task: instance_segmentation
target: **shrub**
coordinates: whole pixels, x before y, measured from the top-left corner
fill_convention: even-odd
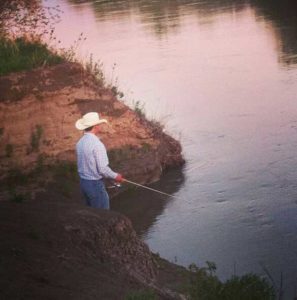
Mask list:
[[[223,283],[215,276],[216,266],[213,262],[207,262],[207,267],[203,268],[199,268],[194,264],[190,265],[189,269],[191,273],[190,284],[188,288],[188,292],[190,299],[195,300],[195,299],[204,300],[275,300],[276,298],[274,289],[265,278],[263,278],[255,274],[249,274],[239,277],[240,276],[235,276]]]

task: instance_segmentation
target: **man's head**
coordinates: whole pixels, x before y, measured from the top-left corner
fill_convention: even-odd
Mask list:
[[[99,114],[96,112],[90,112],[86,114],[74,124],[78,130],[84,130],[88,132],[98,133],[99,131],[99,124],[106,123],[107,123],[107,120],[105,119],[100,119]]]

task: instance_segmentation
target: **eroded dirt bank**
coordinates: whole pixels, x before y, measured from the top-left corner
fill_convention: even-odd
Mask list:
[[[160,299],[182,299],[181,295],[175,291],[187,279],[187,272],[153,255],[145,244],[138,238],[127,217],[114,212],[86,208],[80,200],[77,178],[73,177],[73,170],[64,162],[75,164],[75,156],[74,147],[81,134],[74,127],[75,121],[88,111],[98,111],[102,117],[108,119],[110,126],[100,135],[107,147],[112,167],[130,179],[143,183],[156,182],[165,168],[182,165],[183,161],[180,144],[172,138],[164,133],[159,124],[147,121],[118,100],[113,92],[99,84],[91,74],[85,72],[79,64],[67,63],[56,66],[12,74],[0,78],[0,158],[1,180],[14,174],[13,180],[8,181],[2,180],[0,198],[1,207],[0,214],[0,293],[2,299],[124,299],[132,291],[152,289]],[[48,178],[43,166],[56,164],[55,175]],[[40,185],[44,188],[43,192],[29,193]],[[48,183],[49,178],[57,182]],[[20,191],[17,183],[22,186]]]
[[[108,119],[109,123],[100,136],[107,147],[112,166],[132,179],[136,178],[140,182],[151,182],[157,180],[165,167],[179,165],[183,162],[180,144],[172,138],[164,133],[159,124],[147,121],[117,99],[113,91],[99,84],[92,75],[84,71],[80,64],[70,63],[65,63],[53,67],[36,69],[32,71],[16,73],[0,77],[0,167],[2,177],[10,168],[26,170],[31,169],[38,163],[48,164],[58,160],[75,161],[74,147],[81,134],[74,126],[75,121],[85,113],[91,111],[98,111],[102,117]]]

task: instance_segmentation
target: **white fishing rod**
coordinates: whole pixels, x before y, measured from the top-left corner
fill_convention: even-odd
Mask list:
[[[134,185],[137,186],[141,187],[142,188],[147,189],[154,192],[164,195],[175,198],[177,198],[176,196],[172,195],[169,194],[155,189],[148,187],[132,181],[125,179],[123,181]]]

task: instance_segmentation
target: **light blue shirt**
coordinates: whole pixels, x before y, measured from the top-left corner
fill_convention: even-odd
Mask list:
[[[76,145],[77,160],[79,176],[84,179],[91,180],[98,180],[102,179],[102,177],[115,179],[118,174],[112,171],[109,166],[109,162],[105,146],[104,145],[97,136],[92,133],[84,133],[83,137],[80,139]]]

